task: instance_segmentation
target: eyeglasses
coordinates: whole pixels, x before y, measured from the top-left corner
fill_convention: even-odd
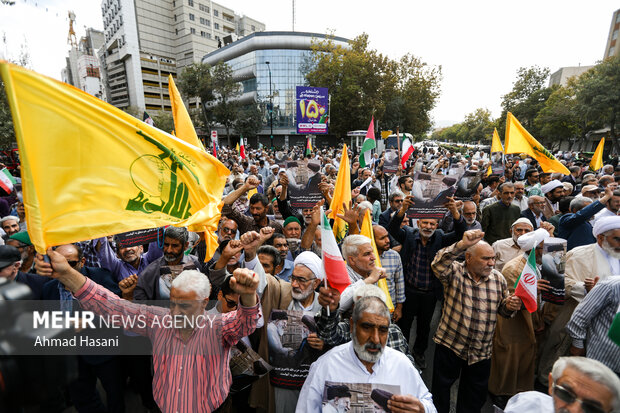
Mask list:
[[[69,265],[73,268],[80,262],[77,260],[75,261],[67,261]]]
[[[237,231],[229,228],[223,227],[220,230],[224,233],[233,234]]]
[[[237,307],[237,301],[231,300],[227,298],[224,297],[225,300],[228,308],[232,308],[233,309]]]
[[[396,203],[402,203],[403,201],[403,199],[395,199],[391,202]]]
[[[306,284],[311,281],[316,279],[316,277],[308,279],[302,278],[304,277],[299,277],[292,275],[290,276],[290,280],[291,284],[294,280],[300,284]]]
[[[578,401],[580,404],[584,413],[607,413],[597,402],[593,401],[579,399],[573,392],[559,385],[553,384],[553,395],[563,402],[570,405]]]

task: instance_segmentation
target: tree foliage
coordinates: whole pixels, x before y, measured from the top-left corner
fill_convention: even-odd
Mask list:
[[[330,130],[337,135],[343,135],[352,130],[365,129],[373,115],[383,130],[398,126],[409,133],[420,135],[429,129],[431,125],[429,113],[436,103],[439,92],[440,68],[431,68],[414,56],[406,55],[399,61],[394,61],[374,50],[369,49],[367,34],[362,34],[351,41],[349,49],[336,44],[329,39],[313,44],[311,62],[305,77],[309,86],[328,87],[331,96],[330,117]]]
[[[261,129],[263,121],[263,117],[262,112],[256,104],[245,106],[238,111],[238,117],[235,124],[235,128],[241,136],[248,137],[255,136]]]
[[[151,114],[153,121],[155,127],[168,133],[171,133],[175,129],[173,116],[171,112],[163,111],[159,111],[154,114]]]
[[[11,111],[5,89],[4,82],[0,76],[0,150],[10,149],[16,146],[16,139]],[[26,68],[30,68],[30,57],[27,45],[25,43],[21,45],[19,54],[17,58],[8,57],[8,61]],[[3,33],[2,42],[5,50],[7,46],[7,42],[6,33]]]
[[[432,138],[438,140],[444,140],[454,142],[470,142],[475,143],[490,144],[495,123],[491,118],[490,110],[479,108],[473,112],[466,115],[463,122],[438,130],[433,133]]]
[[[213,83],[211,69],[211,65],[200,63],[195,63],[186,66],[178,76],[176,82],[177,87],[185,100],[188,101],[192,98],[196,98],[200,100],[203,119],[207,127],[211,124],[212,118],[210,108],[206,105],[214,100]]]

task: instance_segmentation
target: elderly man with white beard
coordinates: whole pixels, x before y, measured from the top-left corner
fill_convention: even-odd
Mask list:
[[[363,297],[356,303],[351,320],[351,329],[352,341],[334,348],[313,363],[300,395],[296,409],[298,413],[321,411],[324,392],[329,383],[366,383],[399,386],[401,395],[393,394],[386,403],[391,412],[436,412],[431,395],[417,371],[408,361],[403,353],[386,346],[391,314],[384,302],[379,297]]]
[[[525,234],[533,231],[533,227],[528,218],[522,217],[514,222],[511,227],[511,237],[499,240],[493,243],[492,246],[496,256],[495,269],[502,271],[504,265],[511,260],[521,254],[521,250],[516,240],[521,236]]]

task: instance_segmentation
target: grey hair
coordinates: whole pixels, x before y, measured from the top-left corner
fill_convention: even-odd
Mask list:
[[[359,247],[366,244],[371,244],[371,240],[367,237],[359,234],[350,235],[345,238],[342,244],[342,254],[345,261],[347,260],[349,256],[357,256]]]
[[[362,209],[370,209],[372,212],[373,206],[369,201],[368,201],[363,201],[359,203],[359,208]]]
[[[183,246],[188,242],[188,237],[189,237],[188,233],[187,228],[183,227],[176,227],[170,226],[166,228],[165,233],[165,237],[169,237],[174,239],[180,241]]]
[[[354,295],[354,303],[356,303],[361,299],[365,297],[376,297],[382,300],[386,304],[387,300],[385,293],[377,286],[373,284],[363,284],[355,290]]]
[[[582,197],[577,197],[570,202],[569,207],[569,211],[578,211],[593,202],[591,198],[580,196]]]
[[[197,295],[199,300],[204,300],[209,298],[211,290],[211,285],[208,277],[204,274],[196,270],[183,270],[172,282],[170,287],[185,292],[195,292]]]
[[[513,188],[514,190],[514,184],[511,182],[505,182],[499,186],[498,189],[501,194],[505,188]]]
[[[394,190],[389,196],[389,202],[392,202],[396,197],[400,197],[404,198],[405,196],[403,192],[398,190]]]
[[[491,245],[487,242],[483,240],[480,240],[480,241],[473,245],[468,248],[467,247],[466,253],[472,254],[475,249],[479,246],[481,245],[485,245],[491,247]]]
[[[527,201],[528,206],[530,206],[540,198],[543,199],[543,197],[537,196],[530,196]]]
[[[555,383],[560,378],[567,367],[573,368],[597,383],[606,387],[613,395],[613,412],[620,412],[620,378],[608,367],[602,363],[596,360],[584,357],[560,357],[553,366],[552,371],[552,377]]]
[[[385,303],[379,298],[374,296],[366,296],[359,299],[354,306],[352,316],[352,320],[354,325],[358,322],[364,312],[374,314],[379,316],[384,317],[390,322],[390,315],[389,310]]]

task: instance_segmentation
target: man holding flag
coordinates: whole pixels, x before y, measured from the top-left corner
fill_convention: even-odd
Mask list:
[[[494,402],[499,406],[504,404],[508,398],[519,392],[533,390],[537,347],[537,336],[544,327],[542,312],[538,310],[537,299],[538,293],[549,289],[549,281],[541,279],[537,266],[542,265],[542,259],[544,242],[553,232],[553,228],[547,229],[540,228],[535,231],[525,234],[518,238],[517,242],[523,253],[511,260],[503,267],[502,274],[505,278],[510,291],[515,293],[524,302],[524,308],[517,312],[514,317],[507,319],[502,317],[498,318],[493,344],[489,392],[498,398]]]
[[[432,270],[443,285],[445,298],[442,315],[434,340],[436,344],[433,370],[432,389],[435,405],[439,413],[448,413],[450,409],[450,390],[455,381],[460,377],[457,411],[481,411],[486,399],[491,363],[492,342],[498,314],[507,318],[521,308],[521,300],[513,294],[509,294],[507,283],[503,276],[493,268],[495,263],[495,254],[491,246],[483,241],[484,233],[479,230],[471,230],[464,233],[462,240],[438,252],[432,264]],[[456,260],[464,253],[465,263]],[[482,307],[490,311],[479,311]]]

